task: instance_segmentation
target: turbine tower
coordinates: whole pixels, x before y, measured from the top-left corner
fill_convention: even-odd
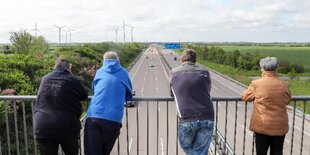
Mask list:
[[[115,30],[115,38],[115,40],[117,44],[117,39],[118,27],[113,29]]]
[[[64,27],[66,26],[63,26],[61,27],[54,25],[57,29],[58,27],[59,35],[59,45],[61,42],[61,29]]]
[[[72,40],[71,39],[71,35],[72,31],[76,31],[74,29],[70,29],[68,26],[67,28],[69,31],[68,30],[69,34],[69,38],[70,44]]]
[[[126,25],[124,20],[122,18],[123,24],[123,30],[124,40],[124,44],[125,42],[125,27]]]
[[[37,29],[37,23],[35,23],[35,28],[30,31],[34,31],[35,33],[35,37],[37,37],[37,32],[41,32],[39,31],[41,30]]]
[[[129,25],[129,26],[131,29],[131,41],[133,44],[133,30],[135,27]]]

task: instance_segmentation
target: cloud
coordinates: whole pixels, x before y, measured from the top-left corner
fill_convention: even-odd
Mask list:
[[[128,24],[134,26],[134,39],[138,41],[229,41],[309,41],[307,36],[310,23],[309,17],[310,13],[310,2],[302,0],[250,0],[172,0],[168,1],[160,0],[94,0],[90,2],[83,0],[9,0],[1,0],[0,11],[0,21],[5,21],[0,23],[0,42],[8,42],[9,32],[24,29],[31,31],[36,23],[41,32],[50,42],[58,42],[58,30],[53,26],[54,24],[59,26],[66,25],[66,28],[75,29],[72,33],[72,40],[79,42],[87,42],[110,41],[115,40],[115,33],[114,28],[119,27],[118,40],[122,39],[123,28],[122,18]],[[130,29],[126,26],[126,40],[130,40]],[[292,32],[297,32],[295,37],[291,37]],[[65,34],[63,31],[63,38]]]

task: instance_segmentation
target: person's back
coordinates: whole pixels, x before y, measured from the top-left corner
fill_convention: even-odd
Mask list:
[[[250,130],[254,132],[255,136],[256,147],[256,151],[258,155],[263,155],[267,154],[268,149],[270,146],[270,154],[280,155],[283,154],[283,143],[285,138],[285,134],[289,131],[287,110],[286,106],[290,103],[291,95],[288,85],[288,83],[280,79],[276,71],[279,65],[276,57],[267,57],[260,60],[260,65],[262,73],[262,78],[252,81],[247,90],[242,93],[242,99],[249,102],[253,101],[253,110],[250,123]]]
[[[93,86],[94,94],[87,112],[87,117],[85,127],[84,141],[85,147],[85,155],[93,155],[97,154],[104,155],[108,155],[111,151],[113,147],[116,140],[120,133],[120,129],[122,125],[122,121],[124,108],[124,103],[132,98],[132,88],[131,81],[129,77],[128,72],[120,65],[118,57],[116,52],[106,52],[104,55],[104,64],[97,72],[93,82]]]
[[[68,67],[69,63],[66,59],[57,59],[54,71],[44,76],[42,79],[38,93],[34,113],[34,131],[35,137],[38,141],[40,150],[42,155],[46,154],[48,152],[53,155],[58,149],[58,144],[66,143],[62,141],[70,141],[71,145],[77,144],[81,127],[81,122],[80,124],[79,118],[82,112],[82,109],[80,101],[87,99],[88,95],[86,90],[80,81],[71,74]],[[78,145],[71,146],[69,150],[66,146],[70,146],[70,145],[62,146],[65,152],[69,154],[77,154],[78,150]]]
[[[202,119],[207,119],[214,120],[214,110],[210,95],[211,86],[210,75],[208,70],[190,62],[187,62],[182,64],[183,65],[173,69],[171,73],[172,73],[171,79],[172,87],[172,91],[174,95],[179,108],[181,121],[188,121]]]
[[[196,60],[196,53],[192,50],[185,50],[182,55],[181,59],[182,63],[182,66],[176,68],[171,71],[170,81],[171,95],[174,96],[178,111],[179,117],[180,123],[179,121],[178,133],[180,145],[187,155],[200,154],[208,154],[208,151],[212,138],[214,122],[214,110],[210,95],[211,85],[210,75],[209,71],[195,64]]]

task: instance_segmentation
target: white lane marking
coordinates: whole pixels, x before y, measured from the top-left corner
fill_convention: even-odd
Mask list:
[[[158,94],[159,90],[158,92],[158,87],[156,87],[156,91]]]
[[[158,110],[160,114],[160,104],[158,104]]]
[[[163,68],[163,70],[165,74],[167,79],[169,79],[169,78],[166,72],[163,64],[159,56],[159,54],[157,55],[161,64]]]
[[[217,81],[228,88],[240,95],[242,94],[238,92],[231,87],[225,84],[219,80],[215,78],[210,77],[213,79]]]
[[[140,71],[140,68],[142,64],[142,63],[145,59],[144,57],[141,62],[135,72],[131,79],[132,82],[135,77],[138,71],[139,69]]]
[[[156,82],[158,79],[156,76],[155,78]]]
[[[163,138],[161,138],[161,145],[162,155],[166,155],[164,153],[164,149]]]
[[[294,127],[295,128],[301,132],[302,132],[302,129],[296,126],[296,123]],[[307,134],[305,135],[310,136],[310,134],[304,130],[304,134]],[[291,127],[292,124],[289,120],[289,124]],[[306,122],[305,121],[305,123],[306,123]]]
[[[144,88],[143,86],[141,89],[141,94],[143,94]]]
[[[129,152],[130,152],[132,144],[133,138],[130,139],[129,148]]]
[[[213,85],[212,84],[212,88],[216,90],[219,89]]]

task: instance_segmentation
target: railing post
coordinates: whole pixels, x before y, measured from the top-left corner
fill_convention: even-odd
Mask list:
[[[216,101],[216,120],[215,131],[216,135],[215,133],[216,139],[218,142],[218,128],[217,130],[218,124],[218,101]],[[215,145],[215,155],[217,155],[217,144],[219,143],[215,143],[214,147]]]
[[[8,113],[8,105],[9,104],[5,103],[5,113],[6,125],[7,135],[7,139],[8,149],[7,147],[8,151],[8,155],[12,155],[11,154],[10,147],[11,149],[10,140],[10,135],[9,131],[10,127],[9,129]]]
[[[302,131],[301,140],[300,155],[304,154],[303,153],[303,147],[304,133],[305,119],[306,105],[305,107],[306,101],[303,101],[303,110],[302,123],[303,121],[302,126]]]
[[[23,119],[24,133],[24,137],[25,147],[26,155],[30,154],[28,152],[28,139],[27,132],[26,121],[25,106],[24,102],[22,102],[23,115]]]
[[[156,155],[158,155],[158,151],[159,147],[158,149],[159,145],[159,105],[158,107],[159,102],[157,100],[156,105],[156,110],[157,108],[156,113],[157,123],[156,121],[157,125],[157,129],[156,127],[157,134],[157,138],[156,149]]]
[[[34,155],[37,155],[37,143],[35,137],[34,129],[32,128],[33,129],[32,133],[33,133],[34,149]],[[33,118],[34,114],[34,106],[32,106],[36,103],[35,102],[34,100],[33,105],[31,102],[31,106],[32,118],[32,124],[34,124],[34,119],[33,121],[34,116]]]
[[[245,103],[245,110],[244,121],[245,119],[244,124],[244,131],[243,135],[244,133],[243,142],[243,155],[245,155],[245,149],[246,135],[246,129],[247,115],[247,107],[248,103],[246,101]]]
[[[147,100],[147,155],[149,155],[149,103]]]
[[[294,107],[293,112],[292,129],[291,142],[291,146],[290,155],[292,155],[293,151],[293,147],[294,137],[294,131],[295,127],[294,129],[295,123],[296,109],[296,101],[294,101],[294,104],[293,109]]]
[[[234,127],[234,140],[233,149],[234,153],[233,151],[234,155],[236,154],[236,149],[235,151],[236,147],[236,135],[237,131],[236,133],[237,123],[237,117],[238,107],[238,103],[239,102],[235,101],[235,120],[234,124],[235,122]]]
[[[139,155],[139,108],[140,102],[141,101],[137,102],[136,113],[136,117],[137,125],[136,123],[137,130],[136,134],[138,135],[136,135],[137,141],[137,155]]]
[[[129,119],[128,118],[128,108],[126,105],[125,109],[126,113],[126,136],[127,144],[126,142],[127,146],[126,144],[127,151],[127,155],[129,155],[130,150],[129,149],[129,133],[128,129],[129,131],[128,123]]]
[[[16,103],[15,100],[13,105],[15,106],[13,107],[14,113],[14,117],[15,131],[16,146],[17,151],[17,155],[20,155],[19,142],[18,130],[17,117]]]

